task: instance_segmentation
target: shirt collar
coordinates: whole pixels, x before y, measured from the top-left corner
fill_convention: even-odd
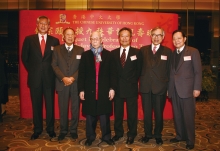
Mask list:
[[[180,49],[179,47],[179,51],[182,52],[185,46],[184,44]]]
[[[156,51],[159,49],[160,45],[161,44],[155,45],[152,43],[151,48],[152,51],[156,45]]]
[[[70,47],[69,51],[70,50],[71,51],[73,47],[73,43],[71,46],[68,46],[65,42],[65,46],[68,51],[68,47]]]

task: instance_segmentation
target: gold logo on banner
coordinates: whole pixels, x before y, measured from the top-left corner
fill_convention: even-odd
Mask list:
[[[60,14],[59,17],[59,22],[56,22],[56,24],[70,24],[70,22],[67,22],[67,18],[66,14]]]

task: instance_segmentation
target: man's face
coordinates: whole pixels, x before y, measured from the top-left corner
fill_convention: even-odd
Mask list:
[[[163,31],[161,29],[158,29],[154,30],[151,34],[151,40],[154,45],[157,45],[161,43],[164,38]]]
[[[50,26],[48,20],[46,18],[43,18],[39,19],[39,22],[37,24],[38,33],[43,34],[41,35],[47,34],[48,31]]]
[[[181,32],[178,32],[174,34],[173,37],[173,43],[176,48],[179,49],[183,46],[184,46],[186,39],[186,37],[183,37],[183,36]]]
[[[90,38],[90,42],[94,48],[97,48],[101,45],[102,41],[101,35],[97,32],[93,32]]]
[[[124,30],[122,32],[121,30],[119,37],[120,45],[125,48],[126,47],[130,45],[131,41],[131,36],[129,32],[130,31]]]
[[[72,45],[74,43],[75,37],[74,31],[71,29],[67,29],[64,34],[63,37],[64,40],[67,45]]]

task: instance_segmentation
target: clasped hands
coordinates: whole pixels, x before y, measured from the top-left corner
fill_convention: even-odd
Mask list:
[[[72,84],[73,83],[75,79],[72,77],[64,77],[62,80],[64,84],[64,86],[68,86]]]
[[[115,92],[112,88],[109,92],[109,99],[110,101],[114,98]],[[84,94],[85,95],[84,91],[81,91],[79,95],[81,100],[85,100]]]

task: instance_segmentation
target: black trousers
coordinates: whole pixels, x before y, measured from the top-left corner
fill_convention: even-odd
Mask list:
[[[96,132],[95,132],[97,124],[98,118],[99,116],[100,122],[100,126],[102,134],[102,140],[107,140],[111,139],[110,121],[110,115],[108,114],[103,114],[105,115],[94,116],[90,115],[86,115],[86,138],[88,139],[95,140],[96,136]]]
[[[166,95],[157,95],[150,92],[151,93],[143,93],[141,94],[142,100],[142,106],[144,114],[144,126],[145,136],[150,137],[161,138],[162,134],[161,135],[163,128],[163,113],[166,101]],[[153,110],[154,112],[155,122],[154,133],[152,133],[153,127],[152,116]]]
[[[55,92],[54,87],[48,88],[46,86],[42,79],[41,85],[37,88],[30,87],[30,91],[32,103],[33,116],[34,132],[41,133],[43,130],[43,97],[45,101],[46,117],[46,130],[47,132],[52,131],[54,131],[54,90]]]
[[[177,92],[175,88],[174,94],[172,96],[172,104],[174,116],[174,121],[176,133],[176,138],[179,140],[186,140],[186,143],[190,145],[194,145],[195,141],[195,99],[194,97],[186,98],[181,98],[179,97]]]
[[[77,133],[77,129],[79,117],[79,98],[78,94],[77,83],[75,82],[69,86],[65,86],[63,90],[62,91],[58,91],[59,112],[60,118],[60,133],[67,134],[68,132],[68,125],[69,117],[68,119],[69,107],[69,99],[71,103],[71,118],[70,133]]]
[[[137,133],[137,97],[121,98],[117,96],[115,96],[114,107],[114,114],[115,118],[114,127],[115,134],[118,136],[123,136],[124,132],[123,126],[124,108],[124,100],[126,100],[127,114],[127,120],[128,128],[127,137],[136,137]]]

